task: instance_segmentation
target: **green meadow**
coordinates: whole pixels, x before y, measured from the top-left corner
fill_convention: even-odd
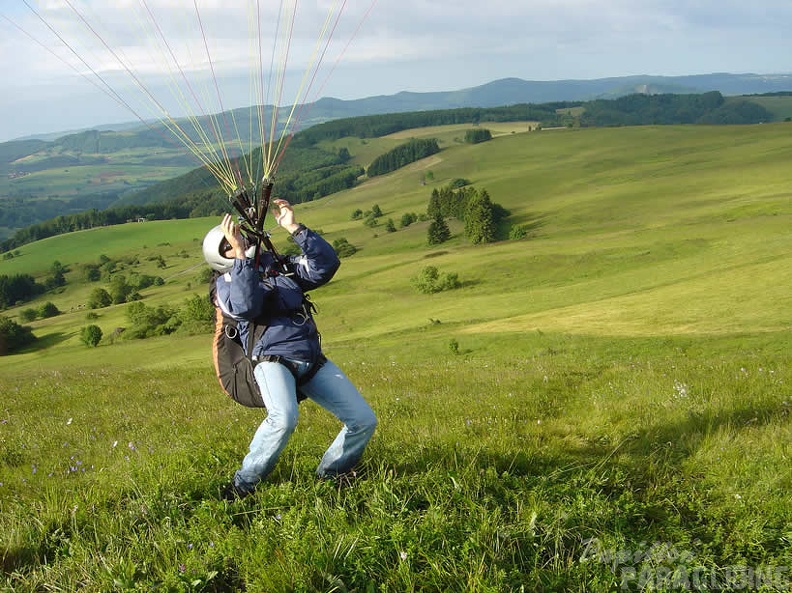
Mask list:
[[[238,407],[221,393],[210,362],[210,335],[175,334],[144,340],[110,338],[126,321],[124,304],[102,309],[89,322],[84,304],[94,284],[81,279],[80,266],[104,256],[125,261],[120,273],[159,274],[166,282],[141,291],[145,305],[178,305],[207,288],[200,283],[200,240],[216,219],[132,223],[56,237],[21,247],[12,259],[0,261],[0,274],[30,273],[44,279],[55,259],[70,269],[64,289],[2,312],[18,322],[23,309],[51,300],[62,314],[28,323],[39,341],[26,352],[0,357],[0,589],[11,591],[247,591],[276,592],[789,590],[792,579],[792,425],[792,231],[792,124],[728,127],[682,126],[528,131],[528,123],[493,129],[493,140],[473,146],[461,142],[466,127],[424,130],[385,139],[337,141],[362,163],[410,137],[437,136],[443,151],[393,174],[367,180],[354,189],[296,207],[299,219],[333,241],[343,237],[357,248],[331,283],[313,293],[327,354],[346,371],[375,409],[380,424],[355,478],[343,485],[317,481],[313,471],[339,427],[333,418],[309,401],[300,405],[300,424],[275,470],[252,497],[232,503],[219,500],[218,491],[236,469],[264,412]],[[460,223],[451,220],[452,240],[429,247],[426,220],[388,233],[383,222],[426,210],[431,191],[465,177],[510,212],[509,223],[526,228],[526,238],[474,246],[465,241]],[[433,294],[419,294],[410,280],[427,266],[458,275],[462,287]],[[95,349],[80,343],[80,328],[99,324],[105,337]],[[385,214],[374,229],[350,217],[377,204]],[[276,246],[286,247],[283,231],[273,230]]]

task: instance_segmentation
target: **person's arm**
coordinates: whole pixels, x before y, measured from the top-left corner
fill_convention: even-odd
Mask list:
[[[286,200],[274,199],[277,210],[275,216],[279,225],[290,233],[302,252],[302,256],[290,258],[301,287],[305,290],[311,290],[326,283],[334,276],[340,265],[340,261],[334,249],[320,235],[296,221],[293,209]]]
[[[259,274],[254,262],[245,255],[246,243],[241,233],[239,226],[231,215],[226,214],[220,224],[226,239],[233,250],[234,262],[232,269],[228,274],[229,288],[225,303],[228,313],[236,317],[247,319],[254,319],[260,314],[265,295],[265,288],[259,280]]]

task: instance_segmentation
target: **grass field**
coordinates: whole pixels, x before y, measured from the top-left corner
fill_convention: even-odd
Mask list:
[[[45,274],[55,259],[70,267],[63,293],[44,295],[64,313],[30,324],[47,347],[0,358],[0,554],[6,591],[453,591],[788,590],[792,579],[791,350],[792,344],[792,203],[789,124],[743,127],[654,127],[497,134],[493,141],[473,146],[452,141],[465,130],[416,131],[444,136],[441,154],[338,195],[297,207],[299,218],[332,240],[343,237],[359,248],[330,284],[314,294],[327,353],[361,389],[381,421],[356,479],[345,488],[315,480],[313,470],[338,427],[324,411],[302,403],[300,424],[275,470],[253,497],[229,505],[216,492],[236,468],[263,413],[239,407],[222,396],[211,369],[208,335],[109,341],[89,350],[76,337],[88,320],[82,306],[91,287],[79,278],[79,264],[107,257],[138,257],[128,271],[162,275],[166,283],[143,292],[145,304],[174,304],[206,289],[194,280],[200,268],[199,240],[215,220],[146,222],[71,234],[24,246],[14,259],[0,262],[0,272]],[[531,227],[528,239],[470,246],[456,224],[451,242],[428,248],[425,221],[391,233],[351,220],[352,211],[380,205],[385,219],[425,210],[431,190],[459,177],[468,178],[511,212],[511,221]],[[462,288],[430,295],[416,293],[409,280],[427,264],[459,275]],[[101,310],[98,322],[106,335],[125,323],[124,304]],[[156,268],[150,254],[163,254],[167,267]],[[3,313],[14,319],[27,304]]]

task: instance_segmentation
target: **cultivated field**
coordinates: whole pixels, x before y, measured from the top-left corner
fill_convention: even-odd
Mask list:
[[[263,413],[236,406],[221,394],[210,366],[210,336],[178,334],[145,340],[106,340],[89,349],[78,340],[81,327],[96,322],[107,336],[126,323],[124,304],[98,310],[98,320],[88,321],[83,306],[93,285],[81,279],[79,265],[104,256],[129,259],[125,273],[158,274],[166,283],[142,291],[145,305],[178,304],[206,289],[198,284],[201,236],[216,220],[146,222],[76,233],[21,247],[19,256],[0,262],[0,274],[40,273],[43,278],[55,259],[70,268],[65,289],[2,313],[18,320],[23,308],[52,300],[63,314],[28,324],[46,347],[0,358],[0,554],[4,588],[10,591],[439,591],[788,590],[792,579],[791,441],[792,188],[790,124],[736,127],[653,127],[505,133],[475,147],[452,141],[465,130],[450,130],[439,155],[343,193],[296,207],[300,219],[332,240],[344,237],[358,249],[330,284],[314,293],[327,354],[347,372],[378,413],[380,424],[356,479],[344,487],[317,481],[312,472],[339,426],[312,403],[301,404],[301,423],[274,472],[251,498],[229,504],[218,499],[217,490],[234,472]],[[425,211],[431,189],[465,177],[511,212],[510,221],[527,228],[528,238],[480,246],[468,245],[454,221],[451,242],[426,246],[427,221],[386,233],[384,220]],[[428,265],[459,276],[462,288],[430,295],[417,293],[410,280]],[[371,229],[350,214],[377,205],[384,211],[383,225]],[[356,140],[344,140],[354,157]]]

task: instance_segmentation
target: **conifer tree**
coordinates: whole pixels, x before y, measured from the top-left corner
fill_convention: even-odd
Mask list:
[[[493,205],[486,191],[482,191],[473,195],[468,203],[465,215],[465,236],[474,244],[494,242],[496,233],[496,227],[494,219]]]
[[[437,188],[434,188],[431,193],[429,204],[427,208],[427,215],[434,218],[436,215],[441,214],[442,210],[440,194]]]
[[[428,242],[430,245],[434,245],[442,243],[450,239],[451,235],[450,230],[442,215],[438,212],[435,216],[433,221],[430,224],[428,230]]]

